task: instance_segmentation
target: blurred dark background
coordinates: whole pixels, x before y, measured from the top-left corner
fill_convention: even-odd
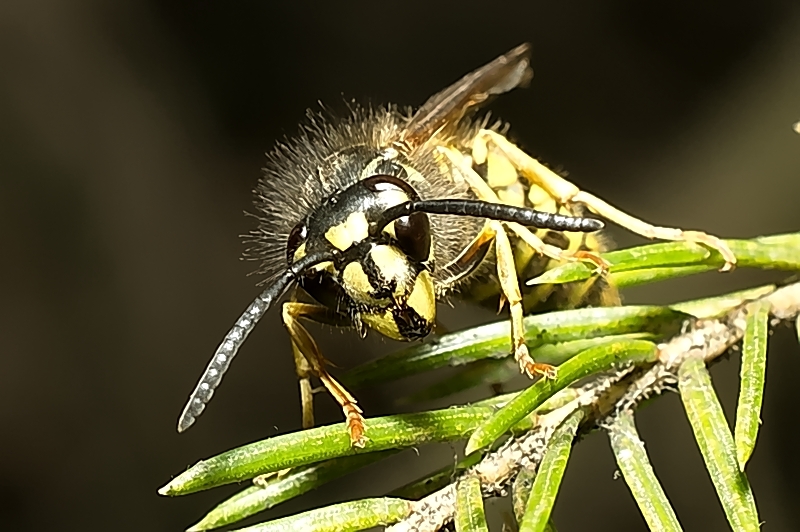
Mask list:
[[[568,172],[577,184],[653,222],[702,229],[731,238],[800,230],[800,137],[790,126],[800,118],[800,4],[792,0],[643,3],[627,0],[564,2],[208,2],[6,0],[0,3],[0,352],[0,524],[7,530],[182,530],[232,491],[223,488],[179,499],[159,498],[155,490],[194,461],[240,444],[299,428],[299,408],[289,344],[275,311],[255,330],[207,413],[193,430],[178,436],[174,426],[183,404],[219,340],[257,291],[238,236],[252,227],[244,215],[266,151],[283,135],[291,135],[318,99],[336,111],[348,99],[416,105],[460,76],[525,40],[533,44],[534,83],[495,101],[491,111],[512,123],[513,136],[531,153]],[[800,355],[793,332],[784,326],[772,338],[761,436],[748,470],[766,530],[798,530],[796,384]],[[638,423],[656,468],[686,530],[728,529],[676,395],[671,395],[642,410]],[[623,480],[614,480],[615,467],[606,438],[595,433],[576,448],[554,516],[560,530],[646,529]],[[453,459],[454,448],[442,446],[402,455],[271,511],[271,517],[358,496],[378,495]],[[740,270],[730,275],[712,274],[630,292],[628,302],[665,302],[741,288],[781,276]],[[399,346],[323,330],[330,357],[344,369]],[[729,415],[734,413],[739,359],[733,358],[714,367],[715,381]],[[396,387],[358,393],[368,415],[392,413]],[[339,422],[340,414],[328,397],[318,396],[318,422]],[[471,308],[469,316],[447,313],[448,324],[496,319]],[[641,242],[625,232],[611,230],[621,246]]]

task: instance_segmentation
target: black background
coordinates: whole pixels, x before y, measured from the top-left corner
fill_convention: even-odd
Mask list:
[[[533,84],[496,100],[491,111],[513,123],[513,135],[529,152],[568,172],[575,183],[655,223],[702,229],[729,237],[746,237],[799,229],[800,137],[791,127],[800,117],[800,5],[793,1],[648,3],[620,0],[601,2],[206,2],[7,0],[0,4],[0,447],[0,527],[10,530],[182,530],[232,490],[221,489],[178,499],[158,498],[156,489],[193,462],[217,452],[299,426],[299,408],[289,346],[275,311],[257,328],[206,414],[194,429],[180,436],[174,428],[178,413],[219,340],[257,291],[237,237],[252,227],[244,216],[267,149],[295,128],[316,101],[344,110],[343,98],[416,105],[462,75],[525,40],[533,43]],[[800,358],[794,335],[786,326],[773,336],[760,440],[748,469],[766,531],[797,529],[796,376]],[[687,531],[728,529],[675,394],[647,407],[637,419],[657,471]],[[560,530],[646,528],[622,480],[614,480],[615,466],[606,439],[597,433],[576,447],[554,515]],[[452,459],[452,447],[407,453],[271,511],[271,517],[358,496],[378,495]],[[628,302],[666,302],[750,286],[779,276],[739,270],[732,275],[711,274],[630,292]],[[391,343],[322,331],[329,357],[344,368],[398,347]],[[736,406],[738,360],[733,358],[714,367],[715,382],[730,417]],[[358,393],[368,415],[397,412],[391,401],[398,388]],[[471,310],[445,314],[448,324],[488,321],[492,315]],[[341,416],[328,397],[319,396],[319,422],[338,422]],[[623,246],[641,241],[613,228],[612,235]]]

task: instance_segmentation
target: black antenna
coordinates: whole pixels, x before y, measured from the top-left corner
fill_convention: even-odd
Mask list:
[[[286,270],[250,304],[227,334],[212,358],[191,395],[178,421],[178,432],[183,432],[193,424],[211,399],[237,352],[257,323],[273,304],[283,296],[291,284],[302,272],[319,263],[334,260],[334,256],[330,251],[303,256]]]
[[[409,201],[390,208],[383,212],[380,218],[371,229],[373,235],[380,233],[384,227],[394,220],[418,212],[432,214],[466,216],[478,217],[508,222],[516,222],[524,225],[561,231],[592,232],[602,229],[604,225],[602,221],[593,218],[577,217],[570,216],[478,200],[449,199]]]

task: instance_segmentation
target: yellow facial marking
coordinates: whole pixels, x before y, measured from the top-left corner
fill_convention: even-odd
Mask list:
[[[369,281],[368,277],[359,263],[355,262],[350,262],[345,268],[342,274],[345,289],[351,297],[362,302],[371,301],[370,294],[374,293],[374,288]],[[362,294],[362,298],[357,296]]]
[[[487,155],[487,174],[486,179],[489,185],[493,188],[498,188],[510,186],[517,181],[518,177],[517,171],[511,162],[501,153],[495,150],[490,150]]]
[[[423,269],[415,280],[413,288],[407,302],[408,306],[417,312],[423,318],[430,323],[434,322],[436,311],[436,302],[434,288],[429,272]]]
[[[325,234],[326,239],[340,251],[344,251],[351,247],[354,243],[364,240],[369,235],[369,225],[364,212],[354,212],[349,215],[344,223],[331,227]]]
[[[407,281],[409,276],[407,259],[396,247],[384,245],[377,245],[370,252],[370,256],[380,272],[385,279],[393,279],[397,281],[399,289]]]
[[[335,271],[333,263],[333,262],[328,261],[316,265],[312,268],[316,271],[327,271],[334,275]]]
[[[364,323],[374,330],[387,337],[396,340],[402,341],[406,340],[400,333],[391,310],[388,309],[378,313],[362,313],[361,318]]]
[[[396,239],[395,223],[396,222],[392,221],[385,227],[383,231],[388,234],[393,238]]]
[[[306,255],[306,244],[304,241],[297,249],[294,254],[293,258],[294,262],[302,258]]]

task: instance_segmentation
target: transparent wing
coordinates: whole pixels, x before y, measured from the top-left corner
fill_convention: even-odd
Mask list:
[[[451,124],[455,125],[466,114],[492,97],[509,91],[517,87],[527,85],[533,74],[530,65],[530,45],[526,43],[517,47],[464,77],[452,85],[428,99],[409,121],[403,135],[403,140],[412,143],[421,143],[443,127]]]

